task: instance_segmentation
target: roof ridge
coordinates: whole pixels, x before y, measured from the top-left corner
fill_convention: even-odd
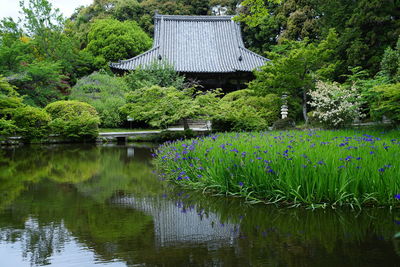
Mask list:
[[[185,20],[190,21],[209,20],[219,20],[221,21],[230,20],[234,17],[233,15],[229,16],[225,16],[199,15],[167,15],[157,14],[153,17],[156,19],[172,20]]]

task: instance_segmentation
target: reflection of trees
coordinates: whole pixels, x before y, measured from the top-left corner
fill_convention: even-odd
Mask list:
[[[5,210],[0,217],[0,240],[6,240],[10,242],[22,241],[25,253],[34,264],[46,264],[49,256],[65,241],[65,236],[58,233],[67,233],[67,229],[82,242],[98,251],[101,256],[112,260],[114,253],[110,244],[116,244],[118,240],[139,240],[143,237],[142,242],[154,247],[154,240],[152,230],[151,217],[145,215],[141,212],[111,206],[106,201],[115,194],[150,191],[157,195],[162,188],[151,172],[151,166],[148,161],[151,152],[145,149],[138,149],[133,159],[128,157],[126,148],[89,146],[81,148],[74,146],[56,146],[52,147],[33,147],[6,151],[0,159],[2,161],[0,166],[6,172],[1,172],[0,181],[0,195],[5,201],[1,202],[3,208],[12,204],[12,209]],[[35,190],[29,190],[22,194],[26,189],[33,186]],[[32,222],[31,215],[35,218]],[[143,236],[143,230],[147,233]]]
[[[114,195],[120,193],[133,193],[139,196],[145,194],[147,196],[150,194],[160,194],[163,190],[163,184],[159,183],[152,171],[153,169],[150,163],[149,158],[150,154],[148,149],[135,148],[135,156],[132,158],[128,157],[127,153],[127,149],[122,149],[118,147],[107,147],[101,149],[100,167],[96,176],[92,179],[82,183],[76,184],[78,191],[85,195],[89,196],[99,202],[103,202],[109,199]]]
[[[0,218],[0,240],[11,242],[21,241],[23,245],[23,252],[36,264],[45,264],[54,251],[60,250],[71,235],[87,246],[94,249],[107,260],[113,259],[114,251],[109,251],[110,244],[115,244],[124,239],[132,240],[139,239],[143,231],[151,233],[151,217],[147,216],[140,212],[118,208],[105,204],[99,204],[90,198],[82,196],[73,186],[61,186],[49,180],[36,186],[36,190],[26,192],[14,202],[12,212],[4,212]],[[153,238],[149,238],[147,242],[152,242]]]
[[[82,182],[89,179],[96,174],[99,168],[99,151],[96,147],[90,146],[82,148],[78,148],[74,146],[48,146],[44,147],[36,146],[25,147],[9,150],[3,150],[0,156],[0,210],[14,201],[31,183],[36,183],[45,178],[51,179],[61,183],[71,183]]]

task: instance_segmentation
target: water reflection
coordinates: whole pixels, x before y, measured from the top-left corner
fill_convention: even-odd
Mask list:
[[[154,174],[149,146],[57,146],[25,147],[0,150],[0,266],[41,266],[51,264],[57,266],[90,266],[96,264],[123,266],[151,265],[170,266],[373,266],[396,266],[399,258],[396,254],[398,239],[393,237],[400,228],[395,222],[400,214],[396,211],[391,212],[386,209],[365,210],[359,214],[350,211],[289,209],[279,209],[265,205],[250,206],[237,199],[219,198],[183,190],[159,180]]]

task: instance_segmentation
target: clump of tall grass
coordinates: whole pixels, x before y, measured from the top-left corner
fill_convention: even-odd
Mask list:
[[[400,142],[398,131],[386,133],[344,130],[342,131],[315,131],[303,132],[297,131],[275,132],[226,133],[200,138],[166,143],[159,147],[155,155],[156,163],[161,173],[169,179],[192,188],[206,190],[229,195],[240,195],[251,201],[262,201],[268,203],[284,203],[296,206],[305,204],[312,207],[343,206],[360,207],[364,205],[400,206]]]

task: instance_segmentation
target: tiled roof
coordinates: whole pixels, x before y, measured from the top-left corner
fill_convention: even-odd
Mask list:
[[[233,21],[231,16],[190,16],[158,15],[155,15],[155,22],[154,41],[153,48],[142,54],[127,60],[121,60],[117,63],[110,63],[111,68],[125,70],[133,70],[139,66],[145,66],[149,64],[163,60],[173,65],[176,71],[183,72],[227,73],[241,71],[250,72],[266,63],[267,59],[245,48],[242,38],[239,24]]]

